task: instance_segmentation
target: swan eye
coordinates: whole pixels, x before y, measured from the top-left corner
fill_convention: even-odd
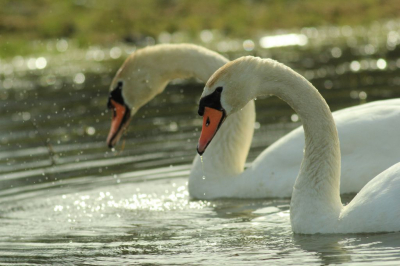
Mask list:
[[[107,106],[110,109],[114,108],[113,103],[112,105],[111,100],[113,100],[118,103],[122,105],[126,105],[125,104],[122,94],[123,81],[118,81],[116,88],[111,91],[109,95]]]
[[[208,116],[207,119],[205,126],[206,125],[208,127],[210,123],[210,120]]]
[[[223,87],[217,87],[216,90],[217,92],[221,93],[223,89]]]

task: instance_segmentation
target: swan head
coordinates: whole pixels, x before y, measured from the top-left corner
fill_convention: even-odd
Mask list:
[[[107,106],[112,112],[112,119],[111,126],[109,134],[107,138],[107,144],[111,149],[117,143],[125,129],[126,129],[130,121],[131,117],[131,109],[125,102],[124,98],[122,94],[122,89],[124,84],[123,81],[118,81],[114,89],[110,92],[107,104]]]
[[[107,145],[111,148],[117,144],[123,133],[127,128],[131,119],[141,107],[147,103],[157,95],[163,91],[167,83],[164,78],[157,74],[155,70],[157,67],[146,55],[146,50],[150,50],[145,48],[138,51],[130,55],[118,71],[113,80],[110,87],[110,91],[107,106],[112,112],[112,118],[111,127],[107,139]]]
[[[261,79],[255,75],[253,69],[255,64],[262,60],[254,57],[247,56],[235,60],[228,63],[219,69],[211,76],[206,85],[202,94],[199,104],[198,114],[203,117],[203,123],[201,135],[198,143],[197,150],[200,155],[202,155],[226,118],[232,114],[242,109],[249,101],[257,96],[256,93]]]

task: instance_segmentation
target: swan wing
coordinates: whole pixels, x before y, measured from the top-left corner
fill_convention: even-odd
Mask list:
[[[340,231],[343,232],[383,232],[400,231],[400,163],[397,163],[380,174],[371,180],[356,196],[348,205],[344,207],[340,215],[339,221]]]

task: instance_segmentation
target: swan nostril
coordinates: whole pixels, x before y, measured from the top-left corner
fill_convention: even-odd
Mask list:
[[[207,117],[207,120],[205,125],[208,127],[210,123],[209,117]]]

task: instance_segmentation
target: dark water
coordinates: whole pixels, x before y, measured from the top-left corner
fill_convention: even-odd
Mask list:
[[[0,61],[0,216],[0,264],[45,264],[100,265],[151,264],[182,265],[261,264],[288,265],[355,264],[398,265],[400,258],[400,233],[382,234],[315,236],[292,235],[289,221],[289,200],[226,200],[204,201],[190,200],[187,191],[187,179],[202,120],[196,115],[197,103],[203,86],[194,80],[173,82],[166,90],[138,112],[120,146],[115,150],[108,150],[105,141],[109,128],[111,115],[106,109],[108,87],[115,72],[132,47],[121,46],[110,49],[93,48],[84,51],[71,46],[64,52],[28,58],[19,57]],[[398,22],[363,28],[346,28],[304,29],[300,32],[309,38],[307,45],[268,49],[259,48],[249,51],[216,43],[215,47],[232,59],[241,55],[250,54],[274,58],[292,67],[308,78],[319,89],[333,110],[375,100],[400,97],[400,39]],[[262,150],[283,135],[299,125],[292,110],[277,98],[257,99],[257,121],[254,139],[248,161],[252,161]],[[119,50],[122,54],[116,60],[114,52]],[[353,195],[349,195],[343,202],[349,201]],[[57,47],[66,43],[49,44]]]

